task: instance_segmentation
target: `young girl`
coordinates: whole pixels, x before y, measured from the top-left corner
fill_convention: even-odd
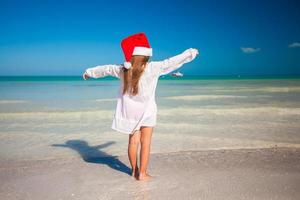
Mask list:
[[[117,131],[124,133],[129,134],[128,155],[132,170],[132,176],[139,180],[147,180],[151,177],[147,172],[153,128],[156,124],[157,106],[155,100],[155,92],[159,76],[167,74],[179,68],[184,64],[193,60],[198,54],[198,50],[191,48],[178,55],[162,61],[153,61],[149,62],[149,59],[152,55],[152,50],[144,33],[137,33],[122,40],[121,45],[126,61],[123,65],[104,65],[86,69],[83,75],[83,79],[86,80],[91,77],[96,78],[104,77],[110,75],[120,79],[120,84],[119,95],[117,101],[117,106],[111,128]],[[141,144],[140,155],[140,165],[138,169],[137,154],[139,144]]]

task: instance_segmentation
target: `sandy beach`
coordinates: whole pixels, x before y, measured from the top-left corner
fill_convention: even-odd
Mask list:
[[[152,154],[148,171],[154,178],[150,181],[137,181],[129,175],[129,165],[127,157],[87,157],[63,159],[57,159],[26,161],[19,162],[15,161],[8,161],[0,165],[1,187],[0,191],[2,200],[26,199],[35,200],[83,199],[87,200],[104,199],[230,199],[300,199],[300,148],[267,148],[265,149],[248,149],[197,151],[189,151],[172,153]]]

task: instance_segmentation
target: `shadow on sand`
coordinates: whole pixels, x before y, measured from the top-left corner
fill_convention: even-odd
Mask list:
[[[85,162],[94,163],[104,164],[108,166],[113,169],[120,171],[129,175],[131,174],[131,169],[123,163],[115,156],[110,155],[103,151],[100,150],[104,148],[105,148],[115,143],[116,142],[109,142],[99,145],[93,146],[89,146],[88,142],[81,140],[69,140],[64,143],[66,144],[53,144],[50,146],[59,147],[67,147],[76,151],[77,151]]]

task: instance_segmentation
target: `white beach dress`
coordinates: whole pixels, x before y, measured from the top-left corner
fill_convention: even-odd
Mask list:
[[[123,87],[123,65],[102,65],[86,69],[86,73],[93,78],[98,78],[107,76],[111,76],[119,78],[121,83],[120,85],[118,98],[117,99],[117,104],[111,128],[117,131],[122,133],[131,134],[135,131],[140,129],[141,126],[149,126],[153,127],[156,125],[157,111],[157,107],[155,99],[155,94],[157,83],[159,76],[167,74],[179,68],[184,64],[193,60],[196,56],[198,52],[196,49],[191,48],[184,51],[183,53],[162,61],[152,61],[148,62],[144,71],[139,81],[139,91],[137,95],[133,96],[126,94],[122,95]]]

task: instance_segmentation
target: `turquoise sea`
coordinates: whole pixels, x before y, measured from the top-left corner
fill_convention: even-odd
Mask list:
[[[186,76],[179,78],[166,76],[160,78],[157,89],[156,98],[158,106],[158,122],[153,134],[152,153],[173,152],[191,150],[222,149],[229,148],[254,148],[280,146],[291,147],[300,147],[300,77],[267,77],[263,76],[249,77],[228,76],[224,77]],[[0,160],[9,160],[46,159],[70,156],[79,156],[72,148],[84,143],[91,146],[105,144],[109,144],[103,151],[111,155],[127,155],[127,149],[128,135],[116,132],[110,128],[116,103],[116,97],[118,93],[119,81],[113,78],[93,79],[84,81],[81,76],[51,76],[29,77],[15,76],[17,77],[0,77]],[[89,153],[93,156],[93,152]]]

